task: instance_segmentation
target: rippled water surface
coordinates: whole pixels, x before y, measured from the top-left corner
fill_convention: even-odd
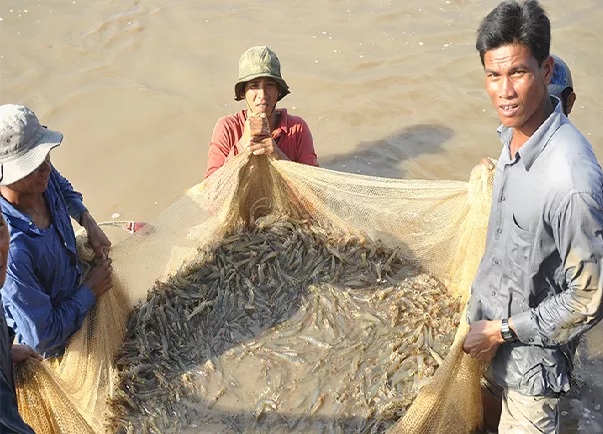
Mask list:
[[[55,164],[85,195],[87,205],[100,222],[118,214],[125,219],[150,220],[204,176],[209,138],[217,118],[243,107],[232,99],[239,55],[251,45],[269,44],[281,58],[283,75],[293,91],[280,105],[308,120],[321,165],[338,170],[390,177],[466,180],[473,165],[484,156],[497,156],[501,148],[495,133],[497,120],[483,89],[483,73],[474,45],[475,30],[481,18],[498,2],[489,0],[387,1],[365,0],[216,1],[172,0],[127,1],[3,0],[0,4],[0,102],[21,102],[33,108],[47,126],[65,133],[63,145],[52,153]],[[603,87],[600,82],[603,9],[602,0],[545,1],[553,26],[553,51],[563,57],[572,69],[578,99],[571,119],[592,142],[598,156],[603,155]],[[587,337],[582,357],[587,383],[581,397],[568,403],[565,415],[567,432],[603,432],[602,402],[603,334],[601,326]]]

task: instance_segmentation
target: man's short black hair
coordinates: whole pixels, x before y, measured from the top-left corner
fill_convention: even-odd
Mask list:
[[[533,57],[538,61],[539,67],[548,58],[550,47],[550,22],[544,10],[537,0],[528,0],[521,2],[513,0],[508,0],[502,2],[487,15],[482,21],[477,32],[476,48],[480,54],[482,65],[484,65],[484,57],[486,52],[510,44],[521,44],[527,46]]]

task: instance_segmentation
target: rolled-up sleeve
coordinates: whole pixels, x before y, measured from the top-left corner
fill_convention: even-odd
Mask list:
[[[552,226],[553,234],[564,268],[564,282],[562,292],[544,300],[535,308],[512,316],[513,329],[522,343],[535,345],[552,346],[566,343],[588,330],[601,320],[603,313],[602,307],[603,291],[602,273],[603,245],[603,200],[588,193],[573,193],[560,205],[559,210],[555,213]]]
[[[46,353],[58,347],[63,346],[69,337],[81,327],[84,317],[95,303],[95,298],[90,288],[83,284],[76,289],[71,297],[54,304],[35,276],[32,264],[24,260],[12,258],[8,263],[6,281],[2,289],[2,299],[7,322],[14,324],[19,332],[21,343],[25,343],[41,353]]]

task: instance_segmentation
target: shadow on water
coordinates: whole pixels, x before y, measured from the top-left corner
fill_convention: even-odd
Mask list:
[[[273,432],[278,433],[292,432],[309,433],[327,432],[354,433],[383,433],[393,424],[385,420],[374,419],[370,420],[352,416],[345,417],[335,416],[309,416],[302,414],[286,414],[275,411],[265,414],[259,420],[250,412],[237,412],[217,411],[212,415],[216,422],[208,421],[196,426],[190,425],[181,431],[182,434],[213,433]],[[268,428],[263,424],[268,421],[271,426],[277,426],[280,428]],[[220,420],[237,421],[228,424],[221,423]]]
[[[299,432],[316,432],[327,426],[345,432],[382,432],[391,422],[355,415],[326,417],[312,408],[318,399],[314,396],[301,406],[279,410],[268,408],[258,417],[257,403],[238,395],[237,382],[231,380],[223,358],[227,351],[239,346],[237,353],[243,358],[248,350],[240,346],[254,341],[267,331],[287,321],[292,329],[308,320],[308,310],[299,310],[309,296],[309,286],[322,282],[342,285],[348,279],[357,279],[360,250],[355,249],[354,258],[343,259],[329,250],[316,236],[286,225],[265,229],[253,228],[235,241],[229,235],[200,262],[183,268],[169,281],[156,287],[130,317],[127,337],[117,362],[120,367],[120,392],[112,403],[115,414],[112,424],[117,432],[129,432],[128,425],[133,426],[133,432],[242,432],[248,429],[261,431],[266,425]],[[378,249],[375,256],[370,256],[364,276],[371,282],[377,279],[370,260],[384,264],[392,255],[391,251]],[[248,372],[250,378],[257,377],[261,369],[266,369],[266,376],[271,377],[270,368],[274,362],[268,353],[263,359],[268,363],[240,367],[239,374]],[[200,385],[207,376],[217,376],[227,392],[213,389],[209,382],[205,393],[199,394]],[[353,248],[361,241],[349,240],[348,245]],[[392,280],[400,270],[393,267],[391,273]]]
[[[402,161],[409,160],[424,154],[435,154],[441,151],[442,144],[454,137],[454,131],[442,125],[430,124],[420,124],[408,127],[393,135],[377,141],[359,143],[354,150],[348,153],[321,158],[320,162],[322,167],[339,171],[391,178],[404,178],[407,171],[400,167]]]

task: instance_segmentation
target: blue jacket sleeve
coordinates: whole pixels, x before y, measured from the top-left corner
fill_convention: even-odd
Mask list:
[[[90,288],[83,284],[74,292],[73,296],[58,303],[54,304],[35,276],[31,262],[21,261],[9,261],[7,268],[7,275],[5,284],[2,288],[2,300],[7,321],[13,322],[20,341],[30,346],[40,353],[44,354],[56,348],[64,346],[68,338],[81,327],[85,315],[93,306],[96,300]]]
[[[79,223],[83,212],[87,210],[83,203],[83,199],[82,194],[74,190],[70,182],[60,174],[60,173],[53,165],[51,176],[53,176],[57,182],[59,186],[60,193],[64,199],[67,207],[68,213],[71,217]]]

